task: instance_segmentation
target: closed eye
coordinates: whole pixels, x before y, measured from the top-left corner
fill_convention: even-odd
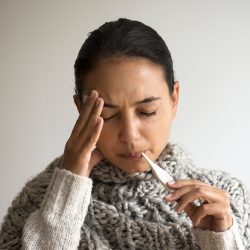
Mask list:
[[[151,113],[138,112],[141,113],[139,114],[149,117],[155,115],[156,115],[156,111],[155,111]],[[110,121],[109,120],[116,116],[117,115],[115,115],[110,117],[102,120],[104,120],[104,122]]]

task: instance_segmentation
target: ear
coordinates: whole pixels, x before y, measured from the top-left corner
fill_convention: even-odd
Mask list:
[[[172,119],[174,119],[177,113],[177,108],[179,96],[179,81],[175,81],[174,85],[173,86],[174,88],[172,98]]]
[[[81,107],[80,102],[77,97],[76,95],[73,95],[74,102],[77,107],[79,113],[80,115]]]

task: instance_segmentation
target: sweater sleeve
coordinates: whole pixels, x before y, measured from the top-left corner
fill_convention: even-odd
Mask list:
[[[61,249],[74,250],[78,248],[80,237],[80,231],[83,224],[90,200],[92,187],[92,179],[74,174],[68,170],[56,168],[43,200],[39,209],[32,213],[31,213],[24,226],[22,237],[22,249],[28,250],[30,249],[34,250],[51,249]]]
[[[191,230],[195,238],[197,243],[201,248],[203,250],[243,250],[245,249],[242,243],[242,241],[238,231],[238,224],[236,220],[236,217],[233,216],[233,225],[227,230],[223,232],[215,232],[192,227]]]

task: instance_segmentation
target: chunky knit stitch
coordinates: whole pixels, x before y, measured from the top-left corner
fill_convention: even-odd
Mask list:
[[[153,175],[150,167],[145,172],[130,174],[116,167],[104,157],[92,170],[89,178],[75,175],[69,171],[59,169],[63,155],[55,159],[44,171],[28,182],[19,194],[15,197],[1,226],[0,239],[0,249],[29,249],[176,249],[240,249],[241,241],[246,249],[250,249],[250,213],[249,208],[250,202],[249,195],[244,185],[238,179],[230,177],[226,172],[212,171],[195,167],[192,158],[185,148],[179,144],[168,143],[155,163],[172,175],[174,179],[196,179],[225,190],[229,193],[231,208],[234,219],[234,225],[227,231],[218,233],[192,228],[192,223],[184,211],[178,213],[173,210],[175,202],[168,203],[164,199],[166,191]]]

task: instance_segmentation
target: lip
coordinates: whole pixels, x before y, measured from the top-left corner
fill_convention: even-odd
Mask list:
[[[141,153],[143,152],[144,154],[147,150],[143,151],[141,151],[132,153],[120,154],[120,157],[121,155],[124,159],[131,160],[139,159],[139,158],[143,157]]]

